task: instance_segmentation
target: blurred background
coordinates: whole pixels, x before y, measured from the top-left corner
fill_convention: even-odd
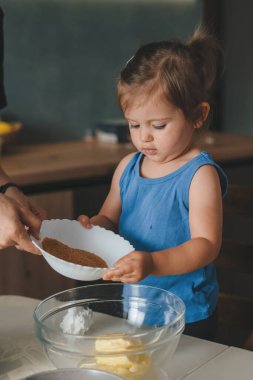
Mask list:
[[[217,93],[216,111],[212,129],[253,135],[253,111],[251,104],[253,97],[253,75],[252,71],[253,55],[248,42],[253,28],[250,18],[253,8],[251,0],[238,1],[234,0],[69,0],[2,0],[1,5],[5,14],[4,27],[5,60],[4,65],[5,83],[8,105],[2,113],[2,118],[6,120],[19,120],[25,125],[19,140],[26,143],[57,141],[81,138],[94,130],[99,121],[121,117],[115,94],[115,84],[118,73],[139,45],[148,42],[173,37],[188,38],[199,23],[207,24],[223,43],[226,58],[224,75]]]

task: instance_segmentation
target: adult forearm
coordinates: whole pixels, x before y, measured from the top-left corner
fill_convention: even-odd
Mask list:
[[[154,267],[152,274],[161,276],[164,275],[174,275],[188,273],[205,266],[214,260],[217,256],[219,252],[220,246],[219,242],[214,243],[209,240],[205,238],[200,237],[198,238],[194,238],[181,245],[161,251],[153,252],[152,256]]]

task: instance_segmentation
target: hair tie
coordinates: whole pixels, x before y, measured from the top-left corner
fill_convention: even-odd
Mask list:
[[[130,59],[127,60],[125,67],[129,64],[129,62],[134,58],[134,54]]]

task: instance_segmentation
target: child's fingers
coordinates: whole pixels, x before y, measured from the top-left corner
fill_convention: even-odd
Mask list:
[[[104,273],[103,278],[103,280],[106,280],[115,281],[111,279],[118,277],[119,277],[118,274],[117,274],[115,269],[110,270],[106,271],[106,273]]]
[[[88,216],[84,215],[80,215],[77,219],[82,225],[83,226],[86,228],[91,228],[92,226],[91,221],[90,223],[90,218]]]
[[[116,282],[131,283],[137,282],[138,280],[135,275],[134,273],[132,274],[127,274],[122,276],[114,275],[113,276],[109,278],[103,277],[104,280],[108,280]]]
[[[138,278],[137,278],[135,273],[131,273],[129,274],[123,275],[120,279],[121,282],[128,283],[133,283],[138,281]],[[114,279],[113,281],[115,281]]]
[[[129,253],[124,256],[118,260],[116,261],[115,266],[115,267],[119,267],[126,264],[126,263],[130,263],[129,262],[134,260],[135,256],[135,252],[137,251],[133,251]]]
[[[106,272],[103,277],[104,280],[110,280],[115,281],[115,278],[120,279],[125,276],[128,276],[132,274],[133,273],[133,269],[131,265],[127,264],[125,264],[120,267],[116,267],[115,269],[111,269]]]

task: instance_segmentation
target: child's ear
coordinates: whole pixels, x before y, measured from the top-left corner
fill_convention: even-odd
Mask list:
[[[194,127],[197,128],[197,129],[202,127],[204,123],[207,119],[210,111],[210,106],[208,102],[203,102],[199,104],[197,108],[197,112],[196,112],[198,116],[197,117],[195,124],[194,122]]]

